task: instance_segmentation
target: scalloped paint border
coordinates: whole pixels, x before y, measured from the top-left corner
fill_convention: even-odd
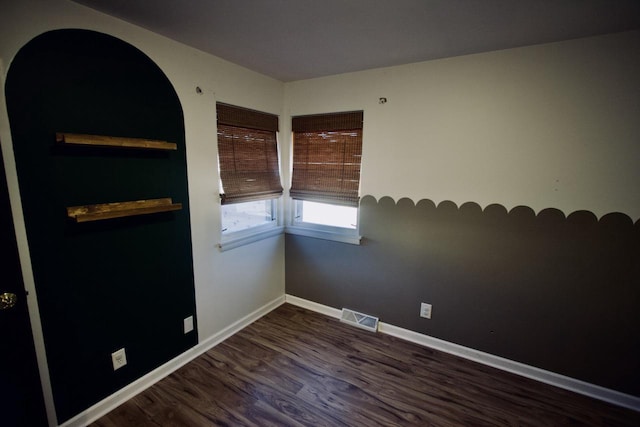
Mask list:
[[[468,201],[458,205],[450,200],[443,200],[437,204],[430,199],[426,198],[414,202],[411,198],[405,197],[399,198],[396,202],[391,196],[383,196],[378,199],[371,195],[364,195],[360,201],[361,205],[370,203],[383,204],[393,204],[399,207],[414,207],[423,209],[427,211],[456,213],[456,211],[477,214],[488,214],[492,216],[501,216],[505,217],[512,216],[527,217],[532,220],[536,219],[547,222],[563,222],[583,224],[599,224],[606,227],[623,227],[636,228],[640,233],[640,218],[634,223],[633,219],[626,214],[619,212],[611,212],[603,215],[599,218],[592,212],[588,210],[580,210],[574,211],[567,215],[560,209],[550,207],[541,209],[537,214],[534,209],[525,205],[517,205],[509,210],[505,206],[498,203],[490,203],[483,208],[479,203]]]

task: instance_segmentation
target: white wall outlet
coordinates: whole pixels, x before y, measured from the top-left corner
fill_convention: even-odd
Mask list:
[[[126,365],[127,363],[125,348],[121,348],[111,354],[112,358],[113,367],[114,371]]]
[[[186,334],[190,332],[194,329],[193,318],[193,316],[188,316],[190,317],[185,318],[183,322],[184,330],[184,334]]]
[[[432,305],[427,303],[421,303],[420,312],[420,316],[424,318],[431,319],[432,311]]]

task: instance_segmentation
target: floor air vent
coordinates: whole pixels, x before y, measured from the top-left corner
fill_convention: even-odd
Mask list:
[[[340,321],[346,323],[374,332],[377,332],[378,323],[379,319],[375,317],[354,311],[349,309],[343,308]]]

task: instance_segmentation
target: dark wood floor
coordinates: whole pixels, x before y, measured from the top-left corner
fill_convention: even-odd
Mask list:
[[[448,426],[640,426],[640,413],[618,407],[381,334],[375,334],[343,324],[334,319],[285,304],[214,348],[94,423],[94,427],[153,426],[390,426],[399,425]]]

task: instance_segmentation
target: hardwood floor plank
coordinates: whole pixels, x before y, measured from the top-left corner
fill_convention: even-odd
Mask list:
[[[388,336],[364,331],[319,314],[285,304],[223,342],[94,423],[95,427],[130,426],[401,426],[640,426],[640,413],[625,409],[454,356]]]
[[[292,372],[307,385],[305,393],[298,396],[316,405],[330,409],[334,412],[344,412],[352,417],[361,415],[362,420],[370,425],[375,422],[385,425],[400,422],[404,419],[419,419],[416,415],[408,412],[411,408],[406,408],[404,415],[397,407],[387,408],[389,404],[382,399],[366,391],[371,386],[371,382],[362,377],[355,371],[350,374],[347,370],[336,371],[331,368],[341,361],[337,360],[331,360],[327,357],[319,359],[313,348],[299,348],[295,355],[291,354],[286,357],[278,358],[276,362],[284,363],[280,372]],[[259,343],[264,341],[259,337],[253,337],[253,341]],[[275,342],[276,338],[267,336],[264,340]],[[326,396],[331,396],[331,401],[326,400]],[[372,406],[377,411],[371,411]],[[312,365],[314,369],[307,367]],[[323,369],[326,364],[327,369]],[[347,380],[342,379],[346,376]]]

